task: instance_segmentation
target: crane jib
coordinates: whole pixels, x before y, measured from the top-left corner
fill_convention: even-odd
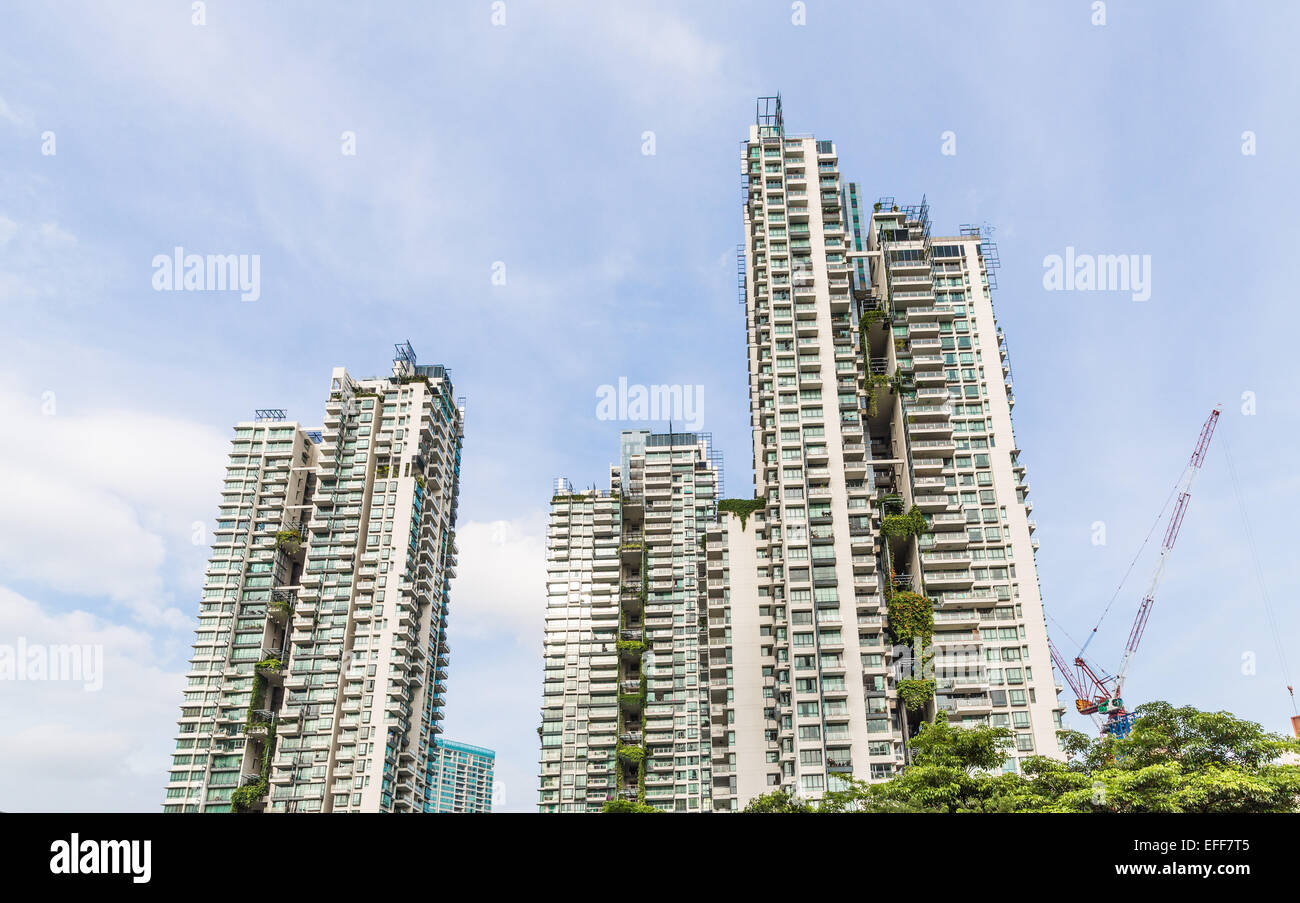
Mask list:
[[[1076,695],[1076,707],[1081,714],[1106,715],[1108,719],[1102,728],[1103,733],[1126,734],[1132,722],[1132,714],[1126,711],[1121,694],[1124,680],[1144,634],[1169,555],[1175,545],[1191,496],[1191,487],[1203,463],[1222,408],[1216,405],[1203,425],[1189,463],[1180,481],[1177,502],[1170,516],[1155,569],[1149,587],[1140,604],[1132,625],[1120,667],[1113,677],[1096,669],[1082,657],[1083,648],[1070,667],[1053,645],[1051,651],[1054,663]]]

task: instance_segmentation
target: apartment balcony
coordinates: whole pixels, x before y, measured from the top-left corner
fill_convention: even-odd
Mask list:
[[[944,360],[942,354],[919,353],[914,349],[911,359],[913,369],[918,371],[916,379],[921,379],[921,375],[919,371],[926,370],[935,370],[939,371],[939,375],[943,377]]]
[[[949,550],[968,547],[969,539],[963,530],[935,530],[928,535],[929,545],[923,546],[923,550]],[[958,516],[964,523],[964,516]]]
[[[943,459],[939,457],[914,457],[912,463],[913,472],[918,475],[924,474],[929,475],[942,471],[944,464]]]
[[[951,506],[948,495],[928,494],[919,494],[913,497],[913,503],[919,507],[923,512],[944,512]]]
[[[891,299],[895,307],[902,308],[913,306],[932,306],[935,300],[933,289],[908,289],[910,290],[891,292]]]
[[[972,563],[972,554],[968,551],[925,551],[921,553],[921,564],[927,568],[956,569],[969,568]]]
[[[923,571],[925,586],[929,589],[939,590],[946,589],[965,589],[973,587],[974,581],[973,574],[968,570],[953,570],[949,571],[931,570]]]
[[[945,454],[950,455],[954,453],[956,449],[955,442],[950,436],[946,438],[937,438],[933,436],[922,438],[917,433],[917,438],[913,439],[910,444],[913,454]],[[952,426],[948,424],[949,434]],[[912,432],[909,426],[909,433]]]
[[[934,616],[935,627],[959,627],[972,628],[977,627],[984,615],[978,610],[972,608],[958,609],[937,611]]]
[[[989,714],[992,710],[991,696],[987,694],[978,694],[974,695],[949,697],[943,710],[962,714]]]
[[[977,589],[973,589],[950,591],[936,594],[933,596],[943,610],[953,610],[966,607],[986,608],[995,605],[999,600],[993,591],[985,588]]]

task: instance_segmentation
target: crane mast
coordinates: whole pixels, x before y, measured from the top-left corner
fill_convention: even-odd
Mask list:
[[[1051,646],[1053,661],[1076,695],[1076,707],[1081,714],[1108,716],[1102,732],[1122,735],[1127,733],[1133,718],[1132,714],[1126,711],[1121,695],[1123,684],[1143,636],[1160,584],[1164,577],[1169,555],[1175,545],[1190,499],[1192,485],[1201,468],[1221,410],[1217,405],[1202,427],[1195,449],[1178,485],[1178,497],[1164,534],[1156,567],[1132,625],[1119,670],[1112,676],[1093,667],[1080,653],[1069,668],[1055,646]]]

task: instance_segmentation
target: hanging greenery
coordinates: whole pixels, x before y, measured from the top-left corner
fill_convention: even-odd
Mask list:
[[[915,711],[922,709],[935,695],[935,680],[908,679],[898,680],[897,688],[899,697],[904,703],[908,710]]]
[[[891,493],[881,496],[879,499],[882,511],[887,514],[902,514],[902,497],[896,493]]]
[[[888,322],[888,316],[885,310],[877,308],[872,308],[864,311],[859,321],[860,339],[860,345],[864,361],[868,367],[870,363],[869,342],[871,326],[878,321]]]
[[[887,514],[882,521],[882,530],[887,536],[897,539],[912,536],[921,536],[928,532],[929,525],[924,513],[914,504],[906,514]]]
[[[652,805],[642,803],[629,800],[609,800],[604,803],[601,812],[606,813],[628,813],[645,814],[662,812],[662,810]]]
[[[626,746],[620,745],[617,749],[617,758],[621,761],[630,764],[640,765],[644,761],[646,752],[644,747],[638,746]]]
[[[741,499],[723,499],[718,501],[717,507],[720,515],[726,511],[736,515],[740,519],[742,531],[745,529],[748,516],[756,511],[763,509],[766,505],[766,499]]]
[[[878,414],[879,404],[879,390],[891,384],[888,374],[870,374],[866,381],[868,410],[869,416],[874,418]]]
[[[891,594],[888,600],[889,628],[895,642],[901,645],[913,645],[914,641],[920,640],[922,646],[929,646],[933,637],[934,623],[933,602],[925,596],[909,591],[896,591]]]

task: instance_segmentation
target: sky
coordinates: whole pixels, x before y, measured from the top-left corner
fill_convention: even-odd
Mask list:
[[[422,362],[448,365],[467,409],[445,734],[497,750],[498,808],[526,812],[535,807],[546,520],[552,479],[604,486],[625,424],[596,418],[599,387],[627,383],[701,386],[702,424],[725,455],[728,495],[750,495],[752,484],[743,308],[736,301],[736,244],[742,241],[740,149],[760,95],[782,94],[787,129],[837,141],[842,173],[871,197],[928,202],[936,236],[968,223],[993,227],[1001,261],[994,301],[1013,361],[1016,437],[1029,472],[1041,586],[1054,639],[1071,656],[1122,583],[1215,403],[1224,411],[1124,695],[1231,711],[1285,732],[1291,712],[1279,646],[1300,669],[1294,514],[1300,479],[1292,466],[1300,420],[1291,350],[1300,73],[1293,47],[1300,7],[1116,1],[1097,3],[662,2],[209,3],[183,2],[9,4],[0,21],[0,644],[80,643],[102,648],[102,688],[66,681],[0,680],[0,810],[159,811],[232,424],[268,406],[318,426],[334,365],[360,376],[388,374],[394,343],[410,340]],[[179,247],[190,253],[258,255],[261,295],[249,302],[233,291],[155,291],[153,259]],[[1151,293],[1046,290],[1044,260],[1067,250],[1149,259]],[[1115,668],[1155,559],[1156,531],[1087,650],[1102,667]]]

